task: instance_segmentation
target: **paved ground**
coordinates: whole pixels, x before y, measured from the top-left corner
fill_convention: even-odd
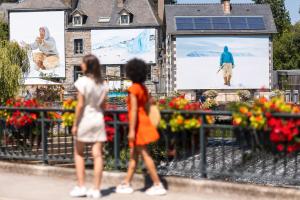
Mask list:
[[[5,172],[0,172],[0,200],[65,200],[72,199],[67,196],[69,191],[74,185],[74,181],[68,180],[57,178],[51,178],[40,176],[30,176],[17,174],[13,174]],[[202,194],[170,193],[166,196],[162,197],[149,197],[145,195],[141,192],[137,191],[132,195],[118,195],[113,192],[114,188],[110,187],[104,186],[102,191],[103,195],[103,199],[112,200],[120,199],[125,200],[154,200],[158,199],[165,200],[174,200],[178,199],[191,200],[242,200],[249,200],[249,198],[238,196],[226,196],[214,193],[210,194]]]

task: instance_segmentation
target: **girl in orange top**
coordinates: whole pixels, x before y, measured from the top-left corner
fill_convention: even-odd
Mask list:
[[[133,83],[133,85],[128,89],[129,95],[128,102],[129,124],[129,132],[128,137],[130,148],[130,160],[128,168],[127,175],[124,181],[117,187],[116,192],[118,193],[129,194],[134,192],[130,184],[132,180],[138,161],[139,155],[142,155],[145,164],[148,170],[154,184],[151,188],[146,191],[146,194],[151,195],[163,195],[167,193],[164,187],[161,183],[159,178],[157,172],[154,162],[152,158],[149,154],[147,150],[147,145],[151,143],[156,142],[159,138],[159,134],[156,129],[152,124],[147,114],[146,109],[146,105],[149,100],[149,95],[147,89],[144,85],[146,78],[147,71],[146,70],[147,66],[145,62],[137,59],[133,59],[127,63],[126,68],[126,73]]]

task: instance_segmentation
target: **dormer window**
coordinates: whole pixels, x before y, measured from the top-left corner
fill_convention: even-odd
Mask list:
[[[124,8],[125,9],[123,9],[119,12],[120,20],[119,20],[121,25],[128,25],[133,22],[133,14],[128,10]]]
[[[123,25],[129,25],[130,21],[130,15],[128,14],[122,14],[120,17],[120,24]]]
[[[74,15],[73,18],[73,25],[76,26],[82,26],[82,16],[80,15]]]
[[[81,26],[86,22],[87,18],[87,16],[84,11],[77,9],[76,9],[71,13],[73,26]]]

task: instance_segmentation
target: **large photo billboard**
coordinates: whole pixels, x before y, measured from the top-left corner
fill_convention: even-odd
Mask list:
[[[177,89],[183,90],[198,89],[251,89],[270,88],[270,63],[269,40],[268,36],[185,36],[181,36],[176,38],[176,64],[177,68],[176,77],[176,81]]]
[[[91,35],[92,53],[97,56],[102,64],[125,64],[129,60],[133,58],[138,58],[143,60],[148,63],[156,63],[156,29],[115,29],[113,30],[92,30]]]
[[[24,48],[28,49],[28,56],[30,63],[30,71],[26,74],[26,78],[51,77],[65,77],[65,36],[64,32],[65,28],[65,22],[64,11],[45,11],[41,12],[10,12],[9,18],[10,26],[10,40],[16,41]]]

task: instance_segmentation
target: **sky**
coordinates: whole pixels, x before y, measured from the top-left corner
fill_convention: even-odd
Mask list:
[[[299,12],[300,6],[300,0],[285,0],[286,2],[286,6],[290,13],[292,23],[294,24],[295,23],[298,21],[300,21],[300,16]],[[220,0],[177,0],[178,3],[216,3],[220,2]],[[253,3],[253,1],[251,0],[231,0],[232,3]]]

